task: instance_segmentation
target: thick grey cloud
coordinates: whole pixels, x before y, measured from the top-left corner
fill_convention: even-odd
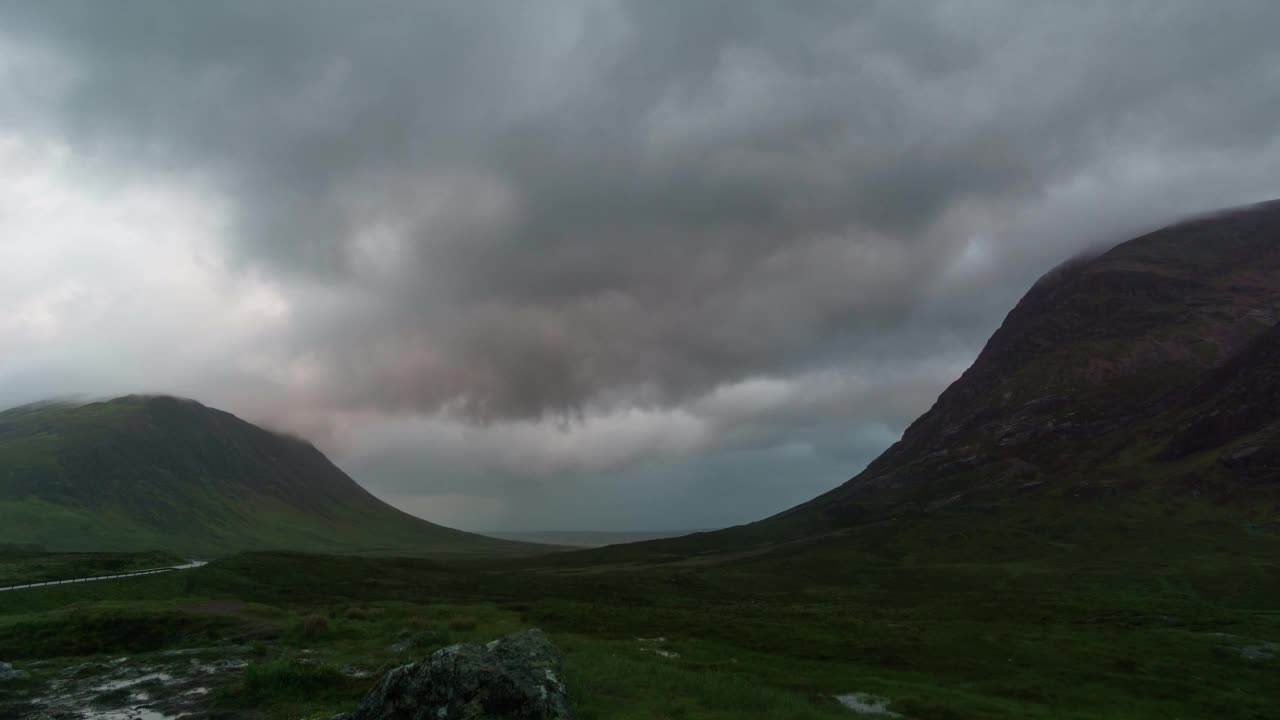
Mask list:
[[[0,3],[0,128],[68,148],[83,172],[123,181],[199,188],[222,213],[216,276],[264,283],[289,311],[252,344],[256,361],[171,373],[171,384],[320,438],[384,492],[542,498],[550,509],[595,487],[603,504],[639,492],[663,507],[689,507],[679,493],[716,495],[724,473],[738,478],[756,501],[684,520],[697,526],[747,518],[843,480],[872,456],[957,373],[1036,274],[1080,250],[1188,212],[1270,197],[1280,174],[1280,54],[1272,46],[1280,8],[1269,2],[980,3],[814,2],[234,2]]]

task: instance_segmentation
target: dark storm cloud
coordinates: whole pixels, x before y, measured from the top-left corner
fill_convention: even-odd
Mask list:
[[[630,408],[689,415],[719,458],[753,447],[785,447],[801,433],[824,438],[809,471],[837,482],[869,457],[870,449],[843,454],[833,435],[893,436],[952,377],[1037,274],[1081,249],[1189,212],[1269,197],[1280,169],[1280,60],[1274,41],[1280,6],[1270,2],[976,3],[664,1],[613,2],[1,2],[0,125],[64,142],[112,173],[199,178],[232,213],[226,241],[239,269],[273,279],[291,300],[289,320],[273,350],[308,371],[286,392],[252,386],[250,407],[293,424],[330,414],[417,414],[516,423],[603,417]],[[775,406],[727,412],[706,409],[718,392],[759,393],[758,377],[789,383]],[[368,471],[402,490],[416,465],[394,448]],[[834,410],[818,401],[836,376],[844,382]],[[700,458],[687,471],[733,464]],[[881,381],[893,394],[866,392]]]

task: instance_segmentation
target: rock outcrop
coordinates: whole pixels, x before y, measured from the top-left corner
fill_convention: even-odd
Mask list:
[[[439,650],[420,662],[400,667],[389,672],[353,713],[337,716],[336,720],[569,720],[571,713],[566,688],[561,678],[561,657],[557,648],[537,629],[512,634],[484,645],[452,645]]]

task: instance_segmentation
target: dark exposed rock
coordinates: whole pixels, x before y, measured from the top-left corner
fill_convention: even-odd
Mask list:
[[[339,716],[333,720],[565,720],[571,717],[567,692],[561,677],[561,657],[557,648],[538,630],[528,630],[510,635],[485,645],[454,645],[441,649],[418,663],[399,667],[389,672],[353,713]]]
[[[1230,452],[1222,457],[1220,461],[1225,467],[1235,467],[1248,465],[1251,458],[1257,455],[1263,449],[1260,447],[1252,446]]]
[[[1266,513],[1280,507],[1280,345],[1280,200],[1229,210],[1175,224],[1121,244],[1102,254],[1068,263],[1039,280],[1009,314],[971,366],[898,441],[847,483],[751,528],[757,536],[771,523],[783,533],[802,533],[862,523],[871,515],[849,510],[869,507],[885,513],[1017,503],[1051,494],[1094,501],[1136,493],[1179,495],[1189,486],[1217,503],[1234,502],[1251,512]]]
[[[22,679],[27,677],[27,673],[24,671],[14,669],[9,663],[0,662],[0,681]]]
[[[1189,421],[1169,442],[1165,455],[1176,458],[1220,446],[1280,421],[1280,323],[1261,334],[1241,351],[1206,376],[1204,380],[1186,394],[1182,404],[1190,410]],[[1240,458],[1251,453],[1237,452]],[[1224,464],[1230,466],[1230,459],[1224,458]]]

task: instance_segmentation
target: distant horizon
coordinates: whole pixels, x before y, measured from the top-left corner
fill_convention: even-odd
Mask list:
[[[605,535],[609,534],[624,535],[656,534],[677,533],[689,534],[701,532],[710,532],[722,529],[724,527],[714,527],[712,528],[680,529],[617,530],[561,530],[557,529],[547,530],[486,530],[466,529],[466,531],[479,534],[518,535],[547,534],[592,534]]]
[[[702,532],[708,532],[719,528],[705,528],[696,530],[652,531],[618,531],[614,530],[600,531],[524,531],[510,532],[504,531],[488,532],[472,530],[466,531],[501,539],[543,543],[546,544],[588,548],[680,537]]]

